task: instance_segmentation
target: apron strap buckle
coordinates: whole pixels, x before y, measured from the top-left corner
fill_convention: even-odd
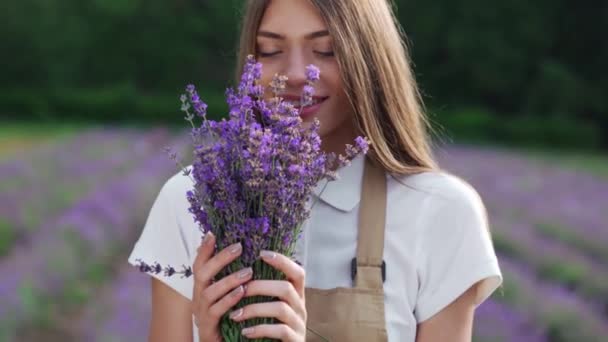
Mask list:
[[[351,261],[351,275],[352,281],[355,281],[356,276],[357,272],[357,260],[355,256]],[[384,260],[382,260],[381,268],[382,282],[384,283],[386,279],[386,264]]]

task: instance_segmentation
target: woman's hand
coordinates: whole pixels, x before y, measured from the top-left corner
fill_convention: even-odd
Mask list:
[[[234,273],[216,282],[211,282],[215,275],[241,255],[242,247],[240,243],[227,247],[214,256],[215,238],[209,231],[198,249],[198,253],[193,266],[194,281],[193,302],[193,313],[199,333],[199,342],[218,342],[222,340],[219,330],[219,323],[222,316],[238,303],[245,293],[244,284],[252,278],[252,268],[247,268]]]
[[[285,256],[274,252],[264,251],[260,255],[265,262],[284,273],[288,281],[266,280],[255,280],[248,283],[246,297],[263,295],[262,296],[279,297],[279,301],[251,304],[232,312],[229,316],[236,321],[241,321],[256,317],[272,317],[282,322],[281,324],[273,324],[259,325],[243,329],[242,334],[249,338],[260,338],[264,337],[277,339],[290,342],[301,342],[305,341],[307,315],[305,305],[305,272],[303,268]]]

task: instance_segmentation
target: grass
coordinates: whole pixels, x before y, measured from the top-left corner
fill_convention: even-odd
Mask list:
[[[548,238],[552,238],[565,244],[570,245],[578,249],[592,258],[603,262],[608,261],[608,250],[603,246],[602,242],[592,239],[587,239],[581,236],[576,229],[559,224],[550,222],[535,222],[535,228],[539,233]]]
[[[9,158],[19,153],[43,144],[53,143],[59,140],[67,139],[80,131],[87,126],[70,123],[42,123],[44,124],[13,122],[0,122],[0,160]]]
[[[549,163],[553,165],[570,169],[574,171],[588,172],[598,176],[608,178],[608,155],[597,152],[583,151],[569,151],[549,149],[535,149],[523,149],[521,152],[531,158],[536,159],[539,161]]]
[[[12,121],[1,121],[0,126],[0,145],[6,141],[18,139],[41,139],[52,137],[56,137],[69,136],[92,126],[84,124],[63,122],[53,123],[36,123]]]
[[[6,255],[11,248],[12,248],[13,244],[17,237],[15,230],[9,225],[9,223],[0,218],[0,257]]]
[[[464,142],[464,145],[473,147],[477,146],[486,149],[495,149],[499,151],[507,151],[528,158],[529,160],[570,170],[580,172],[587,173],[604,178],[608,178],[608,154],[593,150],[575,149],[565,149],[530,147],[523,147],[500,143]]]
[[[19,154],[27,151],[33,148],[46,144],[52,144],[64,141],[86,130],[98,128],[107,128],[116,127],[146,130],[156,128],[161,126],[167,128],[171,134],[187,134],[189,125],[186,121],[178,121],[173,125],[124,123],[120,124],[104,124],[92,122],[76,122],[72,121],[51,123],[52,122],[41,122],[41,123],[13,121],[0,121],[0,161],[9,159]]]

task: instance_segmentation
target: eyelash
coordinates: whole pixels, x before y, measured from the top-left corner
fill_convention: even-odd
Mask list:
[[[271,57],[275,55],[276,55],[282,51],[275,51],[277,52],[267,53],[260,52],[260,57]]]
[[[327,52],[315,51],[317,53],[320,55],[321,55],[325,57],[332,57],[334,56],[334,52],[332,51]]]
[[[283,51],[275,51],[277,52],[266,53],[260,52],[260,57],[265,58],[274,56],[282,52]],[[332,57],[334,56],[334,52],[332,51],[327,52],[317,51],[313,51],[316,53],[324,57]]]

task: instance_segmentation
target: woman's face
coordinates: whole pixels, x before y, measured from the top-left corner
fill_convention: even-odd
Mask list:
[[[288,101],[299,102],[303,87],[306,83],[306,66],[314,63],[320,70],[320,79],[315,84],[315,99],[318,103],[304,109],[301,115],[305,125],[309,125],[316,116],[320,121],[320,135],[324,140],[324,145],[339,137],[350,139],[353,131],[352,116],[353,111],[344,92],[339,69],[334,53],[331,37],[328,32],[324,21],[314,6],[307,0],[277,0],[271,1],[263,16],[257,36],[257,59],[263,64],[262,83],[267,87],[275,73],[288,77],[285,92],[282,96]]]

